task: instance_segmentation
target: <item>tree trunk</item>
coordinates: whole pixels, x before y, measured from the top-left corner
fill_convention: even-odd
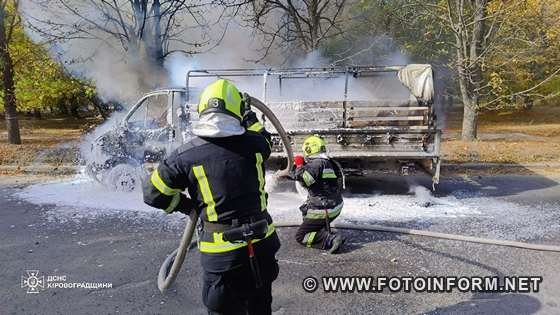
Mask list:
[[[33,112],[33,117],[34,119],[38,119],[38,120],[42,119],[41,111],[37,108],[33,108],[32,114]]]
[[[78,119],[80,118],[78,110],[78,106],[77,106],[74,104],[68,104],[68,108],[69,106],[71,116]]]
[[[468,78],[465,78],[465,74],[460,72],[459,74],[459,84],[461,93],[461,97],[464,108],[463,114],[462,131],[462,139],[465,141],[474,141],[477,137],[477,126],[478,118],[477,105],[477,101],[476,97],[472,97],[473,93],[469,90],[470,86],[468,82]]]
[[[462,60],[469,60],[469,70],[460,75],[464,81],[464,90],[462,93],[464,106],[464,110],[462,132],[462,139],[466,141],[474,141],[477,137],[478,108],[479,104],[479,90],[483,79],[481,66],[482,60],[480,55],[482,50],[483,41],[483,37],[485,29],[485,23],[487,0],[474,0],[474,18],[471,39],[469,45],[469,57]],[[461,89],[463,90],[463,83]]]
[[[450,17],[449,23],[455,27],[456,61],[457,75],[460,88],[462,101],[464,108],[462,130],[462,139],[466,141],[474,141],[477,137],[477,125],[480,93],[480,89],[483,79],[482,73],[483,53],[483,48],[486,44],[484,40],[486,13],[488,0],[472,0],[469,2],[461,1],[455,2],[455,6],[450,8],[456,11],[457,21]],[[472,13],[465,8],[465,4],[470,4]],[[472,14],[472,22],[468,22],[469,17]]]
[[[463,115],[462,132],[462,140],[467,141],[474,141],[477,137],[478,113],[474,108],[473,110],[472,102],[469,106],[470,101],[468,104],[464,99],[464,105],[465,103]]]
[[[95,96],[93,96],[92,102],[94,106],[97,110],[103,119],[104,120],[106,120],[108,116],[103,108],[102,103],[103,103],[101,99],[99,97]]]
[[[68,116],[69,114],[68,108],[67,107],[64,101],[58,104],[59,109],[59,113],[63,116]]]
[[[8,143],[13,144],[21,144],[21,140],[19,126],[16,114],[17,114],[15,89],[14,82],[13,64],[9,50],[9,45],[5,27],[6,19],[6,13],[4,8],[0,8],[0,60],[2,68],[3,99],[4,103],[6,124],[8,136]]]
[[[155,0],[153,4],[154,20],[153,48],[153,52],[154,56],[153,57],[156,61],[158,66],[163,67],[163,60],[164,54],[162,37],[161,22],[161,5],[159,0]]]

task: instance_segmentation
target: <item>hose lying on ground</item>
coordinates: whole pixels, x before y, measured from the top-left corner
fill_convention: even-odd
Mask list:
[[[166,258],[159,269],[157,284],[160,291],[164,293],[174,281],[184,261],[192,239],[199,216],[196,211],[191,211],[190,215],[181,239],[179,247],[169,255]],[[275,176],[284,176],[289,172],[293,164],[293,153],[288,136],[278,119],[270,109],[258,99],[251,97],[250,100],[251,104],[265,115],[272,124],[281,138],[287,158],[287,167],[284,169],[276,173]]]
[[[384,226],[380,225],[360,224],[332,223],[331,227],[338,229],[342,229],[366,231],[375,231],[424,236],[435,238],[461,241],[500,246],[514,247],[519,248],[542,251],[560,252],[560,246],[555,245],[533,244],[515,241],[505,240],[488,239],[476,237],[451,234],[436,232],[396,227]],[[286,223],[276,223],[274,224],[276,228],[289,227],[299,227],[301,223],[291,222]]]

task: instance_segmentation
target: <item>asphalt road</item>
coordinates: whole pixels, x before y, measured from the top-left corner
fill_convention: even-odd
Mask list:
[[[281,229],[279,233],[283,244],[278,256],[281,269],[279,278],[273,288],[275,314],[485,314],[560,314],[560,253],[542,252],[383,233],[344,231],[349,241],[343,252],[337,255],[328,255],[315,250],[303,248],[293,241],[294,229]],[[163,216],[140,217],[105,216],[101,219],[63,222],[48,221],[44,213],[55,206],[37,206],[15,198],[14,193],[25,187],[27,180],[16,182],[14,178],[1,178],[0,184],[0,314],[205,314],[201,300],[201,277],[198,254],[193,251],[172,289],[165,297],[156,288],[156,274],[163,259],[177,244],[182,227],[167,222]],[[507,206],[520,205],[510,214],[506,208],[498,215],[415,221],[382,223],[464,234],[513,238],[536,243],[560,244],[560,181],[539,176],[494,176],[490,177],[457,177],[445,179],[440,186],[439,197],[461,190],[463,198],[480,193]],[[320,289],[313,293],[305,293],[301,281],[308,276],[319,278],[326,275],[373,276],[504,276],[522,275],[543,276],[539,293],[390,293],[323,293]],[[68,282],[105,282],[113,284],[111,289],[61,288],[47,288],[34,295],[21,286],[22,277],[28,278],[27,270],[38,270],[43,277],[56,276]],[[408,185],[403,179],[359,179],[352,184],[353,193],[367,193],[373,185],[387,193],[406,193]],[[530,229],[539,233],[528,233]]]

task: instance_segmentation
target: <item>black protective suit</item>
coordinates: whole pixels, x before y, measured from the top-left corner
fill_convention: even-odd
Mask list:
[[[308,196],[305,204],[300,207],[303,217],[303,222],[296,233],[296,240],[301,244],[305,246],[323,249],[328,249],[333,245],[329,242],[333,239],[333,234],[328,233],[326,220],[328,211],[328,219],[329,223],[336,219],[340,213],[343,205],[342,190],[342,171],[336,162],[321,154],[314,157],[308,157],[305,164],[300,167],[295,169],[292,177],[303,184],[307,188]]]
[[[144,201],[151,206],[163,209],[167,212],[180,211],[187,214],[192,209],[199,212],[204,227],[199,236],[199,246],[203,271],[203,302],[212,314],[270,314],[271,294],[271,284],[278,276],[278,265],[274,255],[281,246],[270,216],[267,212],[267,195],[265,191],[265,174],[264,163],[270,154],[270,136],[263,128],[260,132],[248,131],[243,135],[220,138],[196,138],[180,147],[161,163],[144,186]],[[223,231],[244,223],[257,221],[263,219],[268,220],[268,231],[264,237],[254,240],[254,248],[260,269],[263,286],[257,289],[248,261],[247,242],[228,242],[223,240]],[[188,191],[190,198],[183,194],[184,190]]]

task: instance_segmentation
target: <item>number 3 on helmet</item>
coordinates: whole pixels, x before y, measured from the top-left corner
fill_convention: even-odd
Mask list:
[[[207,86],[201,94],[199,104],[197,110],[200,116],[209,113],[223,113],[233,117],[241,121],[245,111],[245,107],[242,96],[236,86],[226,80],[220,79]]]

